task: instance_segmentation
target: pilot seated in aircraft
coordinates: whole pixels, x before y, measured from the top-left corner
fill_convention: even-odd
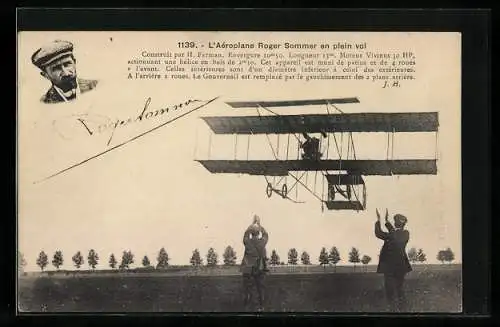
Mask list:
[[[320,146],[320,142],[318,138],[314,137],[311,137],[305,133],[303,133],[303,137],[307,140],[300,145],[303,150],[302,158],[306,160],[318,160],[321,158],[322,154],[319,150]]]

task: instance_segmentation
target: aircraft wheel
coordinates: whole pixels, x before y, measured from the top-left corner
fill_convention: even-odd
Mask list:
[[[347,185],[347,190],[346,190],[347,192],[347,196],[348,200],[351,200],[351,185]]]
[[[287,197],[287,186],[288,185],[284,184],[282,186],[282,197],[285,198]]]
[[[269,198],[271,197],[273,191],[271,183],[268,183],[266,189],[266,193]]]

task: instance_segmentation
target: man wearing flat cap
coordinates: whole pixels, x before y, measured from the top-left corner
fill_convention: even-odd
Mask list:
[[[246,307],[252,303],[252,286],[255,286],[258,294],[259,306],[259,310],[262,310],[264,292],[263,285],[263,279],[266,272],[268,271],[266,261],[266,245],[268,241],[268,233],[260,224],[260,218],[256,215],[254,215],[253,222],[247,229],[244,234],[243,241],[245,248],[244,255],[241,266],[241,271],[243,275],[244,297],[244,303]]]
[[[379,261],[377,272],[384,274],[384,283],[389,309],[392,311],[400,311],[403,309],[404,299],[403,286],[405,275],[412,270],[406,251],[406,246],[409,240],[409,231],[404,229],[407,222],[407,218],[400,214],[394,215],[394,227],[388,220],[389,215],[386,208],[385,223],[388,233],[381,230],[381,218],[378,209],[376,210],[377,220],[375,224],[375,233],[376,237],[384,241],[384,243],[380,252]]]
[[[46,45],[35,51],[31,58],[33,64],[41,70],[41,75],[50,81],[52,85],[40,101],[47,103],[58,103],[71,101],[76,99],[80,93],[87,92],[95,88],[98,82],[94,80],[77,79],[76,60],[73,54],[73,44],[67,41],[56,40]]]

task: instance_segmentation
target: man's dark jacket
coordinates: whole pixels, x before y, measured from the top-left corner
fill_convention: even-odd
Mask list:
[[[243,241],[245,248],[244,256],[242,260],[241,269],[242,274],[258,274],[263,273],[264,266],[264,262],[266,255],[266,245],[268,241],[268,234],[263,227],[261,230],[262,234],[262,238],[251,238],[251,232],[250,228],[246,230],[243,239]]]
[[[54,87],[55,86],[51,86],[51,87],[41,99],[42,102],[47,103],[57,103],[64,102],[64,100]],[[93,89],[97,86],[98,82],[97,80],[78,79],[78,83],[80,90],[81,94],[89,91]]]
[[[376,237],[385,241],[380,252],[379,262],[377,270],[378,273],[391,274],[396,274],[400,275],[412,271],[406,252],[406,248],[409,238],[409,231],[401,229],[396,230],[388,221],[385,225],[389,232],[383,232],[381,229],[380,223],[378,220],[375,224],[375,233]]]

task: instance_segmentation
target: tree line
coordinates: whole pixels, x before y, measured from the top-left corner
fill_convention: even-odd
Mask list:
[[[324,267],[330,264],[334,265],[335,269],[337,264],[341,261],[341,257],[338,250],[334,245],[328,253],[325,247],[321,249],[318,260],[320,264]],[[372,260],[370,256],[364,254],[360,259],[360,254],[357,248],[353,247],[349,253],[349,262],[354,264],[354,269],[355,269],[356,264],[361,262],[365,266],[369,264]],[[288,259],[287,263],[290,265],[296,265],[298,262],[298,254],[297,249],[293,248],[288,251]],[[285,263],[281,261],[279,256],[274,249],[271,254],[270,261],[270,265],[284,265]],[[310,256],[307,251],[303,251],[300,258],[302,265],[311,265]]]
[[[108,266],[112,269],[129,269],[131,265],[135,262],[135,256],[129,249],[122,253],[120,263],[113,253],[108,258]],[[332,264],[335,268],[342,259],[337,247],[333,246],[328,252],[324,246],[321,250],[318,259],[319,263],[324,267]],[[352,247],[348,255],[348,262],[353,264],[353,269],[356,270],[356,264],[362,263],[366,267],[373,259],[367,255],[361,255],[359,251],[356,247]],[[411,263],[423,263],[427,261],[426,255],[422,249],[410,248],[408,252],[408,257]],[[223,264],[229,266],[236,265],[237,257],[235,250],[231,246],[227,246],[224,251],[223,256]],[[156,269],[163,269],[169,266],[169,256],[166,250],[162,246],[156,258]],[[219,257],[214,248],[210,248],[205,256],[206,260],[206,266],[219,266]],[[452,250],[448,248],[439,251],[436,258],[442,263],[446,262],[451,263],[455,258]],[[92,248],[86,256],[87,264],[94,271],[100,260],[98,253]],[[36,259],[36,263],[43,272],[49,264],[49,256],[42,250]],[[194,249],[189,261],[191,265],[196,267],[204,265],[203,259],[198,249]],[[51,261],[52,264],[58,271],[64,262],[63,251],[57,250],[54,254]],[[82,253],[79,251],[73,255],[71,259],[74,266],[79,269],[86,263]],[[288,257],[287,264],[292,265],[297,265],[299,260],[299,255],[297,249],[293,248],[288,251]],[[285,262],[281,261],[277,251],[273,249],[269,258],[269,263],[274,266],[281,265],[285,265]],[[311,265],[310,255],[307,251],[303,251],[300,256],[300,260],[303,265]],[[143,268],[155,268],[146,254],[141,261]],[[22,253],[19,253],[18,260],[18,266],[21,271],[26,264],[26,261]]]

